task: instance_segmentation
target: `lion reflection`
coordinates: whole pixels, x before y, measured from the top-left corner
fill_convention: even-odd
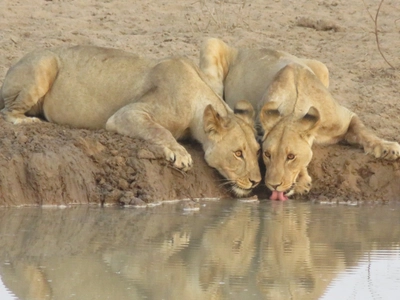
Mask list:
[[[174,205],[165,205],[147,210],[75,208],[60,210],[21,209],[0,211],[0,223],[3,233],[0,242],[0,258],[8,264],[0,264],[0,273],[5,285],[20,299],[64,299],[74,296],[78,299],[136,299],[146,297],[150,299],[243,299],[250,295],[263,299],[318,299],[324,292],[329,284],[339,273],[356,264],[366,252],[384,247],[399,236],[400,230],[392,227],[396,212],[382,209],[369,210],[362,208],[327,207],[302,203],[276,203],[264,202],[253,204],[230,201],[206,202],[198,214],[185,215]],[[378,217],[379,222],[364,222]],[[338,222],[343,217],[347,222]]]

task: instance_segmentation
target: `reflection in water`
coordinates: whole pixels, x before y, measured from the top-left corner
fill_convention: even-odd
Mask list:
[[[390,260],[399,262],[400,207],[379,206],[365,207],[324,206],[288,201],[284,203],[265,201],[258,203],[245,203],[233,201],[202,202],[200,211],[186,214],[179,205],[166,204],[148,209],[129,209],[86,207],[76,207],[65,209],[24,208],[0,210],[0,277],[7,288],[21,300],[42,299],[230,299],[320,299],[347,299],[345,294],[351,276],[372,299],[389,299],[396,296],[400,290],[400,266],[393,267],[390,278],[392,282],[388,294],[381,276],[374,276],[381,271],[374,263]],[[349,294],[358,296],[355,283]],[[366,283],[360,283],[360,277],[366,277]],[[364,292],[359,299],[368,299]]]
[[[343,299],[361,299],[365,300],[374,299],[399,299],[400,279],[400,251],[398,249],[389,251],[375,251],[364,257],[359,265],[354,269],[345,272],[339,275],[328,288],[324,295],[321,299],[326,300],[336,300],[338,294]]]
[[[0,277],[0,299],[3,300],[10,300],[17,299],[7,288],[2,281],[1,276]]]

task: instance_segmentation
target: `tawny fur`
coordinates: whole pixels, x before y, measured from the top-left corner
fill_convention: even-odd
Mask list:
[[[327,67],[322,63],[316,60],[298,58],[285,52],[267,49],[237,49],[229,46],[219,39],[212,38],[205,41],[201,49],[200,58],[200,67],[205,74],[206,81],[232,108],[243,99],[250,101],[256,111],[256,124],[262,136],[263,159],[266,166],[265,184],[271,190],[285,192],[289,195],[295,193],[308,193],[311,187],[311,178],[306,169],[312,158],[312,145],[314,141],[321,144],[331,144],[344,140],[351,144],[363,146],[365,152],[377,157],[395,161],[400,156],[400,145],[396,142],[390,142],[377,137],[374,133],[366,128],[355,113],[337,103],[328,90],[329,82],[329,75]]]
[[[207,163],[218,170],[230,183],[235,194],[240,196],[248,194],[261,180],[258,164],[257,152],[260,148],[255,138],[251,118],[243,114],[236,116],[226,103],[205,83],[198,68],[186,58],[173,58],[161,60],[152,60],[119,50],[86,46],[78,46],[39,50],[29,53],[8,70],[0,91],[0,106],[3,117],[14,124],[37,122],[40,116],[51,122],[68,125],[78,128],[98,129],[103,128],[153,143],[175,167],[186,171],[192,167],[192,157],[176,140],[189,136],[199,141],[203,147]]]

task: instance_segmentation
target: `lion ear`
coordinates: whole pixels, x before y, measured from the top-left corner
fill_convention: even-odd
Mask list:
[[[260,115],[260,122],[265,133],[267,133],[281,120],[282,116],[279,111],[278,109],[280,104],[276,102],[267,102],[262,108]]]
[[[318,126],[320,122],[320,114],[318,110],[314,107],[310,107],[307,113],[300,119],[299,120],[299,129],[307,133],[310,133],[315,130]]]
[[[235,104],[234,108],[234,112],[235,114],[246,122],[253,127],[254,127],[254,119],[255,113],[254,109],[252,105],[249,101],[245,100],[240,100]]]
[[[226,120],[215,110],[211,104],[208,104],[204,111],[203,118],[203,125],[205,133],[210,137],[214,138],[217,136],[222,135],[224,131],[228,125]]]

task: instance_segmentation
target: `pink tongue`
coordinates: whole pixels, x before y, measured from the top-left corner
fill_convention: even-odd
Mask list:
[[[288,197],[284,195],[284,192],[280,192],[275,190],[272,193],[271,197],[270,195],[270,200],[279,200],[284,201],[288,199]]]

